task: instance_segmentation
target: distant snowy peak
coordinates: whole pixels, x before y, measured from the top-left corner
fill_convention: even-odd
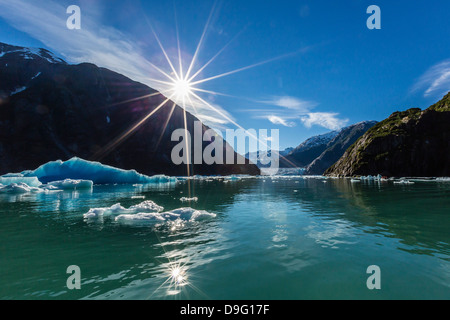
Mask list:
[[[0,58],[12,54],[18,55],[24,59],[29,60],[42,59],[50,63],[58,63],[67,64],[65,61],[46,49],[38,48],[28,48],[8,45],[6,44],[0,43]]]
[[[310,148],[321,145],[325,145],[333,139],[339,134],[339,131],[334,131],[320,135],[315,136],[310,138],[305,141],[299,146],[295,149],[301,149]]]
[[[370,121],[363,121],[359,122],[345,128],[360,126],[373,125],[374,125],[378,122],[373,120],[372,120]],[[344,127],[343,129],[345,129]]]

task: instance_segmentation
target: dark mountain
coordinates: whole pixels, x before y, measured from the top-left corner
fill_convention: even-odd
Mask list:
[[[365,121],[343,128],[338,135],[328,143],[326,150],[307,167],[304,173],[306,175],[321,175],[331,166],[338,161],[349,147],[366,132],[378,122],[375,121]]]
[[[294,149],[288,154],[284,158],[280,158],[280,167],[284,168],[299,167],[306,167],[326,150],[328,143],[338,135],[338,131],[334,131],[321,135],[315,136],[308,139]]]
[[[157,91],[117,73],[86,63],[71,66],[46,50],[23,48],[0,43],[0,173],[17,172],[28,169],[33,169],[46,162],[60,159],[65,161],[75,156],[88,160],[93,160],[124,169],[134,169],[144,174],[186,175],[187,171],[186,165],[175,165],[171,160],[171,150],[180,142],[171,142],[171,136],[173,131],[184,127],[184,112],[182,108],[169,101],[156,112],[156,108],[167,99]],[[206,175],[251,174],[259,174],[259,170],[253,163],[243,165],[193,165],[189,173]],[[193,134],[194,122],[199,120],[187,112],[187,129]],[[210,128],[202,125],[203,133]],[[223,149],[232,148],[227,143]],[[235,159],[241,156],[234,153]],[[204,141],[203,148],[208,144]]]
[[[442,100],[425,110],[415,108],[402,112],[395,112],[388,118],[373,127],[348,149],[340,160],[326,171],[327,175],[339,176],[374,175],[378,174],[397,177],[410,176],[450,176],[450,92]]]

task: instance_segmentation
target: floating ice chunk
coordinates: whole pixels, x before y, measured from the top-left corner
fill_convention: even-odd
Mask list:
[[[82,216],[86,219],[90,219],[102,217],[108,215],[117,215],[128,211],[127,210],[119,204],[116,204],[108,208],[92,208],[85,214]]]
[[[93,181],[87,180],[78,180],[66,179],[62,181],[56,181],[50,182],[46,185],[56,187],[57,189],[66,190],[91,190],[93,187]]]
[[[233,175],[225,177],[225,181],[237,181],[242,179],[243,178]]]
[[[140,213],[155,213],[161,212],[164,208],[149,200],[148,200],[136,205],[132,206],[128,209],[125,208],[118,203],[110,207],[104,208],[92,208],[85,214],[82,216],[86,219],[90,219],[97,218],[109,215],[133,214]]]
[[[135,184],[140,183],[144,184],[153,183],[173,183],[177,181],[177,179],[173,177],[169,177],[161,175],[150,177],[139,173],[134,170],[125,170],[102,164],[98,162],[90,162],[76,157],[64,162],[60,160],[46,163],[35,170],[22,172],[26,177],[36,177],[44,183],[55,181],[59,181],[67,179],[84,180],[91,180],[95,184]]]
[[[126,214],[120,215],[115,218],[115,221],[121,223],[139,222],[152,223],[165,222],[167,218],[172,218],[169,220],[175,220],[179,217],[172,216],[168,214],[163,215],[160,213],[139,213],[137,214]]]
[[[200,221],[210,219],[216,217],[216,214],[203,210],[197,210],[190,208],[180,208],[168,212],[152,213],[123,214],[116,217],[115,221],[120,223],[131,224],[137,223],[140,224],[155,224],[164,222],[168,222],[178,220],[189,222]]]
[[[352,184],[353,183],[361,182],[361,180],[359,179],[352,179],[350,180]]]
[[[184,197],[180,198],[180,201],[183,202],[196,202],[198,201],[198,197],[194,197],[190,198],[186,197]]]
[[[32,187],[24,183],[13,183],[6,186],[0,187],[0,193],[11,193],[15,194],[34,193],[39,193],[44,191],[45,190],[36,187]]]
[[[394,184],[405,184],[407,185],[414,184],[414,182],[407,180],[401,180],[397,181],[394,181]]]
[[[6,174],[8,175],[1,176],[0,179],[0,184],[6,185],[15,184],[25,184],[31,187],[38,187],[42,184],[37,177],[24,177],[23,175],[19,174]]]
[[[436,178],[436,181],[441,182],[450,182],[450,177],[440,177]]]
[[[196,210],[192,208],[186,207],[188,208],[181,208],[170,211],[169,213],[176,215],[179,215],[180,219],[187,221],[198,221],[212,218],[216,217],[216,214],[203,210]]]
[[[140,204],[132,206],[127,210],[138,213],[136,212],[160,212],[165,209],[163,207],[158,205],[154,202],[150,200],[146,200],[148,201],[145,201]]]

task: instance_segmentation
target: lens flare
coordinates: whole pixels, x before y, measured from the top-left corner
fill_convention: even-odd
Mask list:
[[[174,81],[172,90],[174,94],[177,99],[180,99],[185,101],[189,97],[192,92],[192,87],[190,82],[186,79],[181,79]]]

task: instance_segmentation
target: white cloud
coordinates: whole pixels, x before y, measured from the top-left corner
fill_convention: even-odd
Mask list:
[[[305,116],[301,117],[301,120],[306,127],[310,129],[313,125],[317,125],[332,130],[337,130],[343,127],[348,123],[349,119],[339,119],[338,117],[339,113],[317,112],[315,113],[309,113]]]
[[[434,96],[441,97],[450,91],[450,58],[433,66],[426,71],[418,80],[413,87],[412,91],[415,92],[420,90],[424,90],[424,97]]]
[[[0,16],[11,25],[17,29],[26,33],[45,44],[48,48],[60,54],[69,62],[76,63],[89,62],[122,74],[134,80],[142,83],[162,92],[167,92],[167,87],[150,79],[169,80],[157,70],[151,61],[146,58],[142,49],[131,35],[124,34],[115,28],[99,24],[97,17],[93,17],[91,13],[81,7],[82,21],[81,30],[69,30],[66,26],[66,21],[69,16],[66,12],[66,7],[55,1],[7,0],[0,0]],[[224,109],[217,105],[213,105],[219,112],[212,111],[209,107],[199,101],[193,101],[194,106],[188,105],[185,109],[194,114],[202,115],[208,125],[222,125],[229,122],[232,118]],[[158,65],[158,67],[169,73],[167,65],[164,69]],[[221,117],[220,113],[229,118]]]
[[[259,114],[254,118],[261,118],[269,120],[271,123],[288,127],[293,127],[296,125],[295,120],[300,120],[306,128],[311,128],[314,124],[332,130],[336,130],[345,126],[349,120],[339,118],[339,113],[327,112],[311,112],[312,109],[319,105],[317,102],[305,100],[289,96],[274,96],[271,100],[261,101],[263,103],[278,107],[275,111],[273,108],[269,110],[259,109],[252,110]]]
[[[282,118],[278,116],[272,115],[268,116],[267,117],[267,118],[271,123],[284,126],[287,127],[293,127],[296,125],[295,122],[292,122]]]
[[[298,111],[299,112],[306,112],[318,105],[316,102],[303,100],[299,99],[295,97],[287,96],[276,96],[269,100],[263,101],[263,103],[269,104],[271,105],[289,109]]]

